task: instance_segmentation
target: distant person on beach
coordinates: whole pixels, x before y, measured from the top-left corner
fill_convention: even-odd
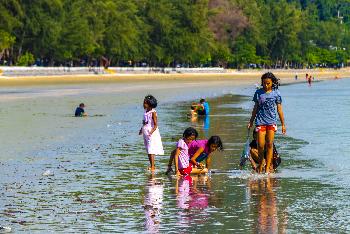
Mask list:
[[[257,137],[257,133],[255,130],[253,133],[253,139],[250,144],[250,155],[249,160],[251,164],[253,170],[256,170],[259,163],[258,146]],[[275,144],[273,144],[273,156],[272,163],[270,166],[270,171],[276,170],[279,165],[281,162],[281,158],[280,158],[276,148]],[[262,163],[265,165],[266,163],[266,152],[265,150],[264,158]]]
[[[278,79],[271,73],[269,72],[262,75],[261,80],[261,84],[263,88],[256,91],[254,95],[253,100],[255,103],[250,120],[248,124],[248,129],[252,128],[254,121],[256,126],[255,130],[259,136],[257,138],[258,144],[259,166],[257,170],[260,173],[262,173],[264,164],[263,163],[264,156],[266,150],[266,161],[265,172],[268,173],[270,172],[270,166],[272,162],[273,154],[273,146],[275,133],[277,130],[277,123],[276,108],[281,122],[282,128],[282,133],[285,134],[286,132],[286,128],[284,120],[284,115],[282,109],[282,99],[280,93],[278,89],[279,83]]]
[[[296,73],[295,78],[295,80],[298,80],[298,75]]]
[[[205,101],[206,100],[202,98],[198,104],[194,103],[192,103],[191,108],[191,113],[196,113],[201,116],[208,115],[209,115],[210,110],[209,103]]]
[[[305,78],[307,81],[309,76],[307,72]]]
[[[218,136],[213,136],[206,140],[207,139],[200,140],[196,140],[196,138],[188,144],[188,151],[190,164],[191,164],[193,168],[205,169],[205,172],[208,172],[211,168],[211,159],[212,153],[213,153],[217,150],[223,150],[223,144],[220,137]],[[171,153],[166,174],[172,172],[172,164],[174,160],[176,152],[176,149]],[[195,135],[199,135],[195,129],[191,128]],[[205,167],[203,163],[201,162],[205,161]]]
[[[154,159],[155,155],[164,155],[164,152],[158,125],[157,113],[155,109],[157,106],[157,102],[156,98],[151,95],[147,95],[144,99],[143,104],[144,110],[145,110],[143,118],[143,125],[139,131],[139,135],[143,135],[144,140],[144,144],[147,152],[150,164],[149,170],[154,171],[155,169],[155,163]]]
[[[78,107],[76,109],[75,113],[75,117],[83,117],[87,116],[87,114],[84,109],[85,107],[84,103],[80,103]]]
[[[209,115],[210,111],[209,103],[207,102],[206,101],[206,100],[202,98],[201,100],[200,98],[200,104],[203,108],[203,109],[200,113],[198,110],[198,114],[201,115]]]
[[[309,75],[307,81],[309,86],[311,86],[312,82],[312,77],[313,76]]]
[[[198,115],[197,110],[197,103],[193,102],[195,103],[192,103],[190,110],[190,112],[188,116],[189,117],[191,118],[193,122],[197,120]]]

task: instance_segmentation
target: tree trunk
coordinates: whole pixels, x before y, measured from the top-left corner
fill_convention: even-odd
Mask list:
[[[0,54],[0,61],[1,61],[4,53],[5,53],[5,49],[1,51]]]

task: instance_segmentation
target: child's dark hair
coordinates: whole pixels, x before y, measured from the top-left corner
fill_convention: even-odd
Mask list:
[[[154,96],[150,95],[147,95],[144,100],[151,108],[156,108],[157,106],[157,100]]]
[[[263,80],[266,79],[271,79],[272,81],[272,89],[274,90],[278,89],[279,84],[280,86],[279,80],[273,73],[269,72],[268,72],[264,74],[263,74],[261,78],[261,86],[263,86]]]
[[[191,136],[195,136],[195,140],[198,136],[198,134],[197,130],[191,127],[187,127],[189,128],[186,128],[183,134],[183,137],[186,138],[190,137]]]
[[[216,144],[218,146],[218,150],[222,151],[224,149],[223,144],[220,137],[218,136],[211,136],[208,141],[208,146],[213,145],[211,144]]]
[[[203,99],[202,97],[200,100],[200,103],[204,103],[205,101],[204,97]]]

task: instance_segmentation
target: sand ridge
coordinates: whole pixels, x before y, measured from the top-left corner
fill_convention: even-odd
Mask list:
[[[254,81],[258,82],[262,74],[268,70],[241,70],[243,71],[228,70],[228,73],[209,73],[163,74],[159,73],[143,74],[120,74],[76,75],[48,76],[37,76],[15,77],[10,77],[0,76],[0,86],[21,86],[50,85],[90,83],[127,83],[151,81],[156,82],[182,83],[193,82],[215,82],[222,81],[224,82],[231,81],[242,85],[250,83]],[[281,79],[281,83],[288,83],[301,82],[305,81],[305,74],[307,73],[313,75],[317,80],[332,79],[336,77],[343,78],[350,77],[350,69],[326,70],[317,69],[319,70],[271,70],[277,77]],[[298,77],[298,80],[293,79],[297,73]]]

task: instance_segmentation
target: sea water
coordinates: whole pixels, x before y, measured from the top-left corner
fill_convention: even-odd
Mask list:
[[[239,171],[239,159],[247,134],[246,127],[253,104],[250,100],[254,92],[254,86],[236,88],[230,85],[200,88],[193,86],[177,89],[145,87],[145,91],[133,93],[132,87],[111,85],[106,90],[105,86],[20,88],[3,89],[0,115],[1,143],[0,167],[1,172],[0,226],[10,227],[16,232],[165,232],[232,232],[236,233],[257,232],[271,233],[282,232],[348,232],[350,228],[348,163],[349,151],[346,146],[347,140],[350,136],[346,121],[349,116],[347,89],[350,79],[313,83],[312,88],[304,84],[282,86],[283,105],[287,127],[287,136],[277,133],[276,144],[282,158],[282,163],[275,175],[268,176],[252,173],[248,166],[244,171]],[[223,140],[225,149],[213,155],[213,173],[203,176],[193,176],[191,181],[165,175],[168,156],[185,128],[190,126],[197,128],[202,139],[218,134]],[[151,173],[146,170],[148,162],[141,137],[137,135],[142,119],[142,98],[150,92],[159,99],[158,111],[160,128],[166,155],[156,157],[156,173]],[[206,96],[211,106],[211,114],[206,118],[191,119],[187,117],[191,102],[196,100]],[[87,105],[87,111],[93,117],[73,118],[74,107],[82,101]]]

